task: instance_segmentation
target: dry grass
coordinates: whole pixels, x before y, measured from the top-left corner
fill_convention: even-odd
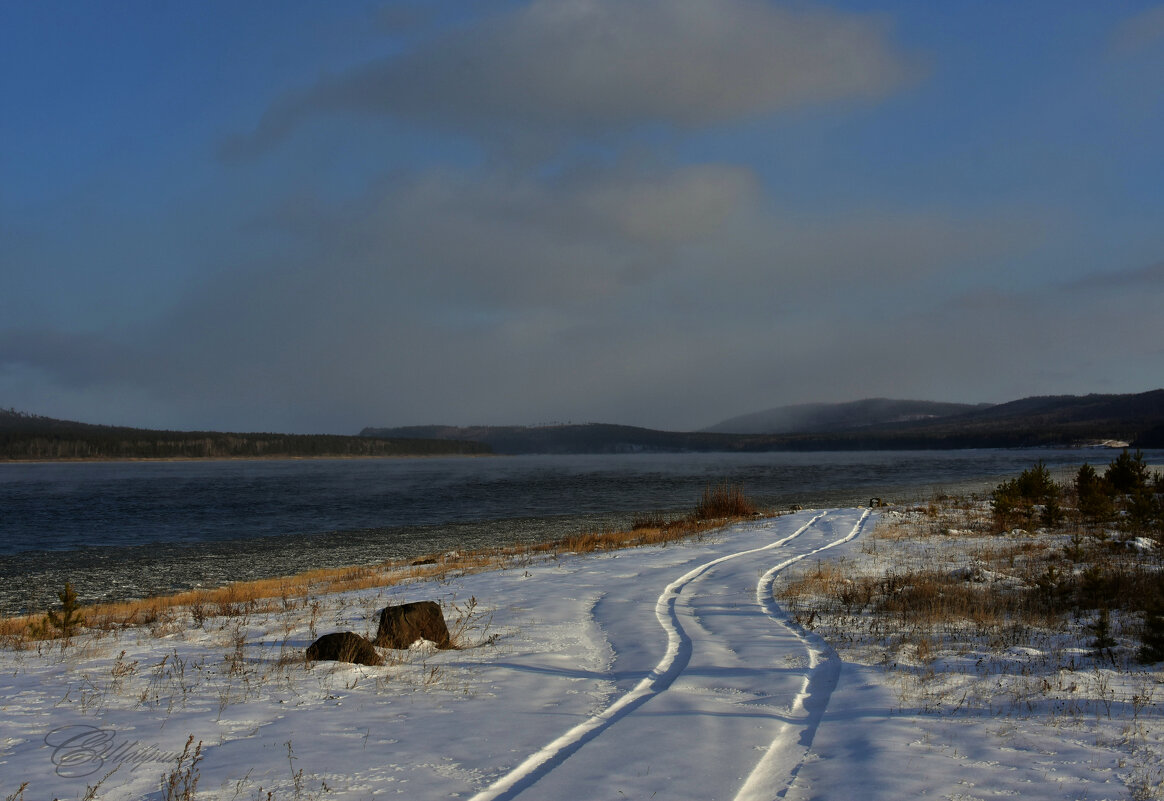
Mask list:
[[[705,520],[720,518],[742,518],[757,514],[757,509],[750,499],[745,496],[740,486],[725,483],[705,488],[701,501],[694,511],[693,516],[698,519]]]
[[[997,531],[985,506],[948,499],[896,513],[863,543],[863,558],[822,562],[788,572],[776,596],[797,622],[841,643],[870,644],[890,638],[899,646],[921,647],[929,652],[942,643],[964,649],[971,640],[1003,647],[1028,644],[1056,633],[1077,632],[1085,640],[1102,610],[1119,611],[1126,633],[1120,653],[1125,664],[1134,658],[1137,621],[1161,590],[1162,549],[1138,551],[1121,542],[1086,534],[1071,524],[1039,532]]]
[[[108,631],[132,627],[163,627],[188,614],[196,626],[211,618],[244,616],[307,607],[315,596],[441,577],[452,571],[475,572],[497,566],[507,559],[504,555],[481,552],[452,557],[434,556],[424,564],[402,561],[389,561],[374,565],[312,570],[298,575],[233,583],[219,588],[203,589],[147,598],[98,604],[82,607],[88,629]],[[18,647],[36,639],[41,615],[0,618],[0,643]],[[42,632],[46,639],[52,632]]]
[[[81,607],[88,630],[113,631],[130,627],[147,627],[159,634],[170,633],[187,615],[197,627],[214,618],[237,617],[309,607],[317,596],[426,580],[438,580],[511,566],[529,558],[662,545],[698,536],[744,517],[760,514],[740,488],[722,485],[705,491],[703,500],[690,515],[668,521],[659,513],[636,518],[631,529],[578,533],[550,542],[448,554],[436,554],[413,560],[392,560],[371,565],[311,570],[297,575],[232,583],[226,586]],[[43,625],[43,615],[0,618],[0,645],[18,649],[28,648],[38,640],[53,638],[54,633]]]

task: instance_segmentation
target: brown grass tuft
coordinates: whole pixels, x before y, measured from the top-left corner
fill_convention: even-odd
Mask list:
[[[744,493],[740,486],[722,483],[713,487],[709,485],[705,489],[701,500],[693,512],[693,516],[698,519],[739,518],[755,515],[758,511],[754,504]]]

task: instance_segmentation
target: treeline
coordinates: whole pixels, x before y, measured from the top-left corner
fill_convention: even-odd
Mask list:
[[[1061,485],[1053,481],[1049,471],[1041,461],[1015,478],[998,485],[991,494],[991,507],[997,523],[1005,528],[1017,525],[1029,526],[1040,524],[1049,527],[1061,526],[1069,517],[1076,526],[1094,529],[1094,533],[1105,538],[1112,529],[1164,541],[1164,474],[1150,470],[1141,452],[1130,453],[1126,448],[1101,474],[1087,462],[1080,466],[1071,484]]]
[[[933,450],[979,448],[1068,447],[1107,440],[1130,440],[1137,447],[1160,447],[1143,442],[1125,427],[1076,425],[1041,428],[1020,424],[1008,428],[1004,423],[992,428],[981,427],[961,429],[953,425],[922,430],[901,429],[807,434],[735,434],[670,432],[603,424],[533,428],[511,427],[462,428],[438,426],[391,428],[365,428],[360,436],[379,437],[419,437],[481,442],[500,454],[547,453],[723,452],[910,450]]]
[[[1111,440],[1130,442],[1133,447],[1160,447],[1148,443],[1133,431],[1111,427],[1087,426],[1037,428],[1021,425],[1011,428],[957,430],[953,425],[943,429],[936,427],[923,431],[881,431],[828,434],[787,435],[778,437],[756,437],[740,444],[740,450],[837,451],[883,450],[946,450],[984,448],[1071,448]]]
[[[7,460],[213,458],[404,456],[483,455],[491,453],[490,447],[483,443],[448,440],[404,438],[383,439],[335,435],[301,435],[289,434],[159,431],[75,423],[0,410],[0,459]]]

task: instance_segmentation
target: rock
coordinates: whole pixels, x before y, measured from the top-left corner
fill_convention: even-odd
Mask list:
[[[379,625],[374,644],[378,646],[399,649],[406,649],[416,641],[422,639],[434,642],[438,648],[446,649],[452,647],[448,630],[439,605],[432,601],[421,601],[387,607],[381,611]]]
[[[322,636],[309,646],[306,651],[307,659],[317,661],[335,661],[374,666],[381,666],[384,662],[366,638],[352,632],[338,632]]]
[[[959,580],[976,583],[983,583],[987,581],[987,576],[989,572],[979,565],[973,564],[960,567],[950,572],[950,577]]]

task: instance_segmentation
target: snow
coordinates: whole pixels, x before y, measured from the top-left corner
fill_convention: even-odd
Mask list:
[[[161,781],[174,771],[188,737],[201,742],[197,799],[389,798],[538,799],[806,799],[1151,798],[1160,789],[1159,708],[1154,700],[1130,704],[1133,689],[1151,700],[1162,674],[1149,672],[1135,678],[1101,669],[1076,674],[1079,687],[1059,695],[1114,698],[1115,712],[1083,703],[1081,714],[1034,714],[1019,701],[1013,681],[1001,683],[985,714],[934,713],[935,701],[970,692],[966,672],[949,669],[921,683],[914,673],[876,664],[795,625],[773,598],[774,584],[799,562],[855,557],[877,518],[866,510],[807,511],[742,524],[678,545],[524,561],[506,569],[316,598],[318,605],[194,624],[189,617],[116,633],[88,632],[63,649],[58,642],[23,651],[0,650],[0,799],[27,783],[25,799],[81,798],[100,781],[95,798],[162,800]],[[303,651],[316,635],[344,629],[371,634],[384,604],[437,599],[469,648],[439,652],[430,643],[384,654],[384,668],[303,662]],[[1037,662],[1045,646],[1032,642],[994,655],[1025,681],[1021,666]],[[959,655],[947,654],[938,666],[955,666]],[[457,609],[473,613],[456,625]]]

